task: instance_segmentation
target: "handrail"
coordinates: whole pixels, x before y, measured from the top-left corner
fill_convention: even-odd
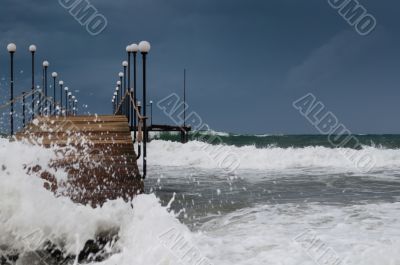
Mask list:
[[[38,89],[33,90],[29,89],[27,92],[23,92],[19,95],[1,105],[0,106],[0,110],[22,101],[22,126],[25,127],[27,123],[26,122],[30,120],[31,122],[33,119],[33,114],[37,112],[38,113],[42,114],[44,110],[43,108],[50,103],[46,102],[56,103],[59,108],[53,110],[55,111],[51,113],[48,110],[46,115],[50,114],[51,115],[67,115],[67,111],[66,107],[60,107],[60,102],[55,102],[53,98],[45,95],[42,90]],[[39,102],[36,106],[38,107],[35,109],[28,110],[28,113],[32,113],[32,115],[27,115],[31,117],[27,119],[26,112],[26,106],[29,106],[25,100],[30,97],[36,94]],[[10,113],[11,119],[11,136],[13,133],[13,125],[12,118],[15,112]]]
[[[0,105],[0,109],[7,107],[13,103],[15,103],[21,99],[23,99],[25,97],[30,96],[36,92],[29,91],[31,92],[27,93],[24,94],[24,92],[19,96],[15,97],[14,99],[9,101],[2,105]]]
[[[122,107],[123,104],[125,104],[125,100],[129,95],[129,99],[135,110],[139,119],[143,119],[147,118],[141,115],[140,116],[140,112],[133,99],[130,92],[127,91],[119,103],[114,114],[115,115],[119,112]]]
[[[148,118],[142,115],[141,115],[137,105],[135,103],[130,92],[127,91],[123,97],[122,98],[117,107],[115,113],[114,111],[114,115],[117,115],[120,111],[123,105],[127,103],[124,101],[128,98],[134,109],[135,109],[136,115],[139,121],[137,128],[138,135],[137,138],[137,142],[139,143],[143,142],[143,129],[144,125],[143,121]]]
[[[41,95],[42,97],[42,99],[51,101],[53,98],[47,96],[47,98],[41,90],[37,90],[35,89],[32,93],[32,91],[20,93],[22,94],[13,98],[15,99],[6,102],[5,104],[1,105],[0,104],[0,109],[1,109],[5,108],[9,106],[13,103],[15,103],[24,98],[24,97],[26,98],[32,95],[37,93]],[[61,110],[65,110],[67,108],[61,108]]]

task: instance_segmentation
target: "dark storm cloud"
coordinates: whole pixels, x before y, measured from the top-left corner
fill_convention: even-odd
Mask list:
[[[191,110],[196,111],[213,129],[226,131],[288,133],[314,132],[312,127],[291,107],[292,101],[310,91],[320,97],[354,132],[399,132],[400,126],[393,122],[400,110],[396,105],[399,64],[399,34],[397,16],[398,3],[394,0],[361,2],[377,18],[378,27],[370,36],[361,37],[323,0],[298,1],[294,0],[249,1],[215,0],[192,1],[174,0],[167,1],[155,0],[95,0],[89,1],[107,18],[108,26],[99,36],[92,36],[55,0],[3,0],[0,12],[0,77],[7,76],[6,44],[12,41],[18,45],[16,57],[18,67],[25,72],[18,76],[17,86],[20,91],[29,84],[29,60],[28,45],[34,43],[38,45],[38,57],[49,60],[51,71],[57,71],[70,87],[79,91],[80,102],[89,104],[89,112],[106,113],[111,111],[110,99],[125,55],[124,49],[127,44],[145,39],[153,43],[149,59],[149,98],[155,100],[161,99],[173,91],[181,93],[183,67],[188,69],[188,96]],[[155,111],[155,122],[170,122],[159,111]]]

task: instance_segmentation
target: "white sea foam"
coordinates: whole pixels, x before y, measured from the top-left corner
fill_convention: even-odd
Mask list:
[[[397,168],[400,163],[400,149],[384,149],[372,147],[366,147],[361,150],[354,150],[343,148],[312,147],[296,148],[281,148],[277,147],[261,148],[257,148],[254,146],[246,146],[240,147],[224,145],[211,145],[207,143],[196,141],[192,141],[186,144],[175,142],[155,140],[149,144],[148,156],[148,160],[151,165],[189,167],[194,167],[210,169],[216,169],[221,168],[221,162],[224,157],[237,157],[240,164],[238,169],[277,170],[300,168],[331,168],[336,170],[357,171],[355,164],[342,154],[347,151],[353,151],[359,156],[367,154],[372,156],[376,161],[374,169],[389,168]]]
[[[110,251],[113,255],[103,262],[94,263],[100,265],[170,265],[183,263],[179,248],[174,248],[174,243],[165,242],[159,238],[171,229],[183,237],[186,246],[209,259],[209,264],[232,265],[256,265],[260,264],[283,265],[312,265],[317,255],[319,250],[296,240],[309,231],[328,248],[332,249],[345,264],[363,265],[400,264],[400,236],[399,203],[388,203],[348,206],[326,206],[317,204],[301,205],[285,204],[273,206],[269,205],[261,205],[236,211],[227,215],[216,218],[207,223],[197,232],[191,232],[160,204],[154,195],[140,195],[130,204],[119,200],[107,202],[102,208],[95,209],[75,204],[66,198],[57,198],[50,192],[44,189],[42,180],[26,174],[26,166],[37,164],[45,168],[49,159],[54,156],[52,151],[17,143],[10,143],[0,138],[0,252],[14,247],[21,252],[32,250],[32,243],[29,239],[33,233],[40,231],[47,238],[63,246],[68,253],[76,254],[87,240],[93,238],[98,232],[113,229],[119,229],[119,240]],[[234,148],[238,153],[247,151],[248,161],[252,153],[254,158],[265,163],[270,159],[276,168],[300,165],[305,166],[314,166],[324,159],[335,160],[328,166],[337,165],[344,161],[335,151],[324,148],[282,149],[277,148],[257,150],[253,147]],[[210,160],[206,160],[195,142],[184,145],[160,141],[155,141],[150,144],[150,161],[171,165],[168,161],[177,165],[178,161],[175,156],[186,159],[181,165],[189,166],[212,167]],[[371,149],[381,157],[380,165],[391,165],[398,161],[399,153],[395,150]],[[29,265],[29,261],[20,264]]]
[[[344,207],[313,205],[303,206],[287,204],[272,206],[264,205],[247,209],[243,209],[206,223],[203,227],[203,234],[196,234],[197,243],[202,246],[202,251],[216,264],[248,264],[295,265],[332,264],[343,265],[347,264],[364,265],[400,264],[400,255],[398,251],[400,244],[400,220],[399,215],[400,203],[373,205],[360,205]],[[327,252],[336,257],[339,263],[330,262],[323,263],[324,258],[328,258]]]
[[[111,251],[116,253],[106,264],[157,264],[160,259],[170,260],[170,264],[175,264],[169,250],[164,248],[159,239],[159,235],[173,227],[182,234],[190,234],[189,230],[176,219],[174,215],[161,206],[157,198],[153,195],[140,195],[130,204],[119,200],[107,202],[102,208],[93,209],[93,208],[72,203],[68,198],[59,197],[57,198],[43,187],[43,180],[37,177],[28,175],[26,166],[38,165],[47,170],[48,160],[55,157],[53,151],[14,142],[12,143],[0,138],[0,254],[13,250],[23,253],[39,249],[44,241],[48,240],[62,247],[67,254],[77,254],[88,240],[93,239],[101,232],[119,229],[119,240]],[[62,172],[52,172],[57,175]]]

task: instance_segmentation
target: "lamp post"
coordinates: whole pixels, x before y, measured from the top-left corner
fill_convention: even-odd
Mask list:
[[[123,69],[123,73],[124,81],[123,79],[124,89],[124,94],[127,90],[127,77],[126,79],[127,69],[128,63],[127,61],[123,61],[122,63]]]
[[[26,112],[26,92],[23,92],[22,95],[22,109],[23,107],[22,114],[22,122],[23,128],[25,128],[26,118],[25,114]]]
[[[133,48],[132,45],[128,45],[127,47],[126,45],[126,50],[128,57],[128,78],[127,76],[128,82],[128,91],[130,94],[130,96],[132,96],[131,91],[131,53],[133,52]],[[128,115],[129,117],[128,122],[130,126],[130,127],[132,131],[132,109],[130,99],[128,102]]]
[[[126,95],[128,90],[127,89],[127,69],[128,63],[127,61],[123,61],[122,63],[123,69],[123,78],[124,92],[124,96]],[[128,116],[129,112],[128,98],[126,98],[126,100],[124,102],[124,108],[125,116],[129,117]]]
[[[35,87],[34,88],[35,77],[34,79],[35,71],[35,67],[34,69],[35,61],[35,55],[36,49],[37,49],[35,45],[31,45],[29,46],[29,50],[31,53],[31,69],[32,73],[31,80],[31,87],[32,93],[31,97],[32,101],[31,103],[32,113],[32,120],[34,119],[35,115],[35,101],[34,97],[35,97],[34,93]]]
[[[117,85],[118,89],[119,93],[118,91],[119,95],[119,100],[122,101],[122,91],[121,86],[122,82],[121,81],[117,81]]]
[[[68,93],[69,88],[67,87],[64,88],[65,94],[65,116],[69,115],[68,114],[68,95],[69,91]]]
[[[76,97],[74,96],[71,97],[72,109],[72,115],[75,116],[76,112],[75,114],[76,108],[76,103],[75,105],[76,101],[75,103]]]
[[[131,68],[131,54],[133,51],[133,47],[131,45],[127,45],[129,46],[126,46],[126,50],[128,57],[128,61],[127,59],[128,65],[128,87],[130,90],[130,80],[131,74],[130,76]]]
[[[116,90],[114,93],[114,100],[115,104],[114,109],[114,116],[116,114],[118,103],[118,96],[117,87]]]
[[[56,79],[58,75],[57,72],[52,72],[53,82],[53,109],[55,113],[56,111]]]
[[[13,96],[14,92],[14,54],[16,51],[16,45],[13,43],[11,43],[7,45],[7,49],[10,54],[10,104],[11,111],[10,109],[10,134],[13,135],[14,133],[14,125],[13,116],[14,108],[14,104],[13,100],[14,100]]]
[[[149,103],[151,104],[149,104],[150,108],[150,118],[151,122],[150,123],[152,127],[153,121],[153,103],[152,99]]]
[[[143,116],[145,117],[143,122],[144,134],[143,155],[143,178],[145,178],[147,173],[147,139],[148,141],[147,137],[146,116],[146,84],[146,63],[147,55],[151,48],[151,46],[149,42],[145,41],[141,41],[139,44],[139,49],[142,55],[143,78],[142,83],[143,81],[143,100],[144,104],[143,109]]]
[[[125,95],[124,93],[123,84],[123,79],[124,75],[123,72],[119,72],[118,75],[119,76],[120,88],[121,102],[122,102]],[[125,114],[123,113],[124,111],[123,104],[121,104],[121,114]]]
[[[139,49],[138,45],[134,43],[130,45],[132,50],[133,56],[133,97],[133,101],[136,105],[137,97],[136,91],[137,91],[136,87],[137,81],[137,53]],[[136,133],[137,123],[137,115],[136,110],[134,107],[133,114],[133,127],[135,128],[134,131],[134,142],[136,142],[137,132]]]
[[[49,62],[47,61],[43,61],[43,84],[44,88],[45,104],[44,103],[46,109],[47,107],[47,99],[48,101],[47,97],[48,95],[47,86],[47,70],[49,66]],[[48,114],[48,110],[46,110],[46,114]]]
[[[38,115],[41,115],[42,114],[41,110],[42,102],[42,98],[43,88],[41,88],[38,84],[36,87],[36,90],[38,93],[37,107]]]
[[[72,110],[71,104],[71,100],[72,94],[71,92],[68,92],[68,108],[69,110],[68,115],[70,115]]]
[[[114,114],[115,106],[114,99],[115,101],[115,96],[113,96],[111,102],[112,102],[112,106],[113,112]]]
[[[120,110],[120,104],[122,99],[121,98],[121,94],[122,94],[120,90],[121,90],[120,87],[120,81],[117,81],[117,85],[116,89],[117,95],[117,103],[116,114],[118,114]]]
[[[60,91],[60,107],[59,105],[60,111],[59,110],[60,114],[62,114],[63,104],[63,86],[64,84],[63,80],[61,80],[59,81]]]

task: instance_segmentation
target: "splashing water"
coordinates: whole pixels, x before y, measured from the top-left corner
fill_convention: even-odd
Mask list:
[[[66,178],[66,172],[54,171],[46,165],[56,154],[51,150],[0,139],[0,255],[14,251],[20,253],[19,264],[31,264],[33,254],[42,247],[37,239],[39,235],[59,246],[66,255],[76,256],[83,248],[87,241],[106,231],[115,231],[119,238],[105,249],[105,259],[91,264],[111,265],[140,264],[152,265],[183,264],[277,264],[292,265],[330,264],[364,264],[368,265],[400,264],[400,224],[399,216],[400,173],[397,166],[400,161],[400,151],[396,149],[384,149],[369,147],[358,152],[373,152],[377,158],[377,166],[371,173],[358,173],[336,150],[325,147],[284,148],[278,147],[265,148],[225,146],[207,146],[208,150],[215,148],[227,148],[241,157],[241,164],[236,174],[226,173],[213,161],[199,144],[193,141],[186,145],[163,141],[152,141],[149,146],[150,176],[146,183],[148,194],[139,195],[130,204],[120,200],[107,202],[102,208],[93,208],[72,203],[68,198],[55,196],[44,188],[42,179],[27,174],[27,168],[36,165],[50,171],[61,181]],[[77,259],[71,259],[68,264],[78,264]]]

